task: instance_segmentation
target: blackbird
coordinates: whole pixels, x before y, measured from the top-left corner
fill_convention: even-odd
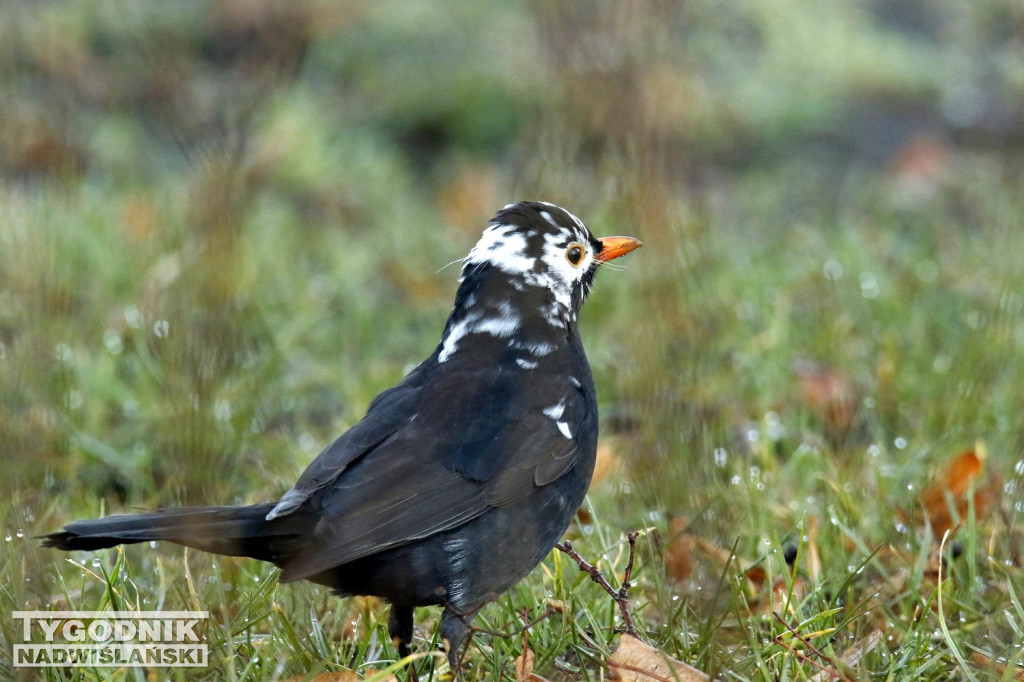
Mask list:
[[[278,502],[237,507],[166,508],[147,513],[77,521],[43,538],[46,546],[67,550],[90,550],[143,541],[165,541],[223,555],[251,557],[278,565],[282,583],[302,579],[331,587],[338,595],[374,595],[391,602],[388,629],[402,656],[410,654],[414,606],[443,605],[440,629],[452,669],[457,670],[470,635],[469,622],[481,608],[528,574],[558,542],[582,502],[593,473],[598,432],[598,409],[592,376],[578,330],[577,317],[599,266],[642,245],[631,237],[596,238],[578,218],[563,208],[544,202],[519,202],[501,208],[463,262],[458,290],[439,345],[427,359],[372,401],[365,416],[323,451]]]

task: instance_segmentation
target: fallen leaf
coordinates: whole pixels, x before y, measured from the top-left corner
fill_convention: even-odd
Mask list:
[[[879,630],[874,630],[846,650],[838,661],[845,668],[851,668],[856,666],[864,656],[874,650],[882,640],[884,634]],[[827,682],[838,679],[850,679],[845,675],[837,674],[831,671],[821,671],[811,678],[811,682]]]
[[[607,661],[610,679],[628,682],[668,682],[672,681],[685,682],[707,681],[711,679],[707,674],[644,643],[637,638],[630,635],[622,635],[617,649]]]
[[[614,472],[618,464],[618,456],[614,448],[614,444],[608,441],[604,441],[597,446],[595,467],[590,486],[591,491],[610,474]]]
[[[569,607],[565,601],[551,598],[548,598],[545,603],[547,608],[550,609],[554,612],[561,614],[569,611]]]
[[[691,558],[695,545],[695,536],[689,531],[690,521],[687,517],[675,516],[670,519],[668,529],[670,538],[664,552],[664,558],[666,574],[670,579],[679,582],[684,582],[690,578],[692,571],[692,563]]]
[[[767,572],[763,566],[758,565],[750,568],[745,572],[746,578],[758,589],[762,588],[766,583],[768,579]]]
[[[159,233],[162,223],[161,213],[151,197],[140,192],[135,192],[122,201],[120,217],[127,236],[134,242],[141,244],[151,241],[156,238]]]
[[[946,167],[950,155],[948,145],[943,141],[930,134],[918,134],[900,149],[892,164],[894,172],[901,175],[912,175],[924,179],[931,180],[941,175]]]
[[[798,360],[793,363],[793,369],[801,393],[806,404],[831,428],[840,433],[848,431],[855,415],[856,393],[849,381],[835,371],[808,360]]]
[[[1007,679],[1006,674],[1008,667],[1006,661],[1000,661],[992,658],[980,652],[975,651],[972,655],[972,660],[979,665],[992,672],[1000,679]],[[1013,668],[1014,672],[1011,678],[1020,682],[1024,682],[1024,668],[1017,664],[1013,664]]]
[[[736,565],[740,565],[746,563],[735,556],[730,550],[719,546],[708,540],[695,536],[694,539],[694,547],[720,566],[724,567],[731,564]],[[751,595],[757,592],[763,581],[759,583],[756,582],[757,575],[755,570],[754,580],[744,572],[746,592]]]
[[[286,679],[282,682],[361,682],[364,678],[355,671],[346,669],[338,671],[320,673],[312,677],[304,675],[297,675]],[[389,675],[383,678],[378,682],[398,682],[397,678],[393,675]],[[374,671],[368,670],[368,676],[372,676]]]
[[[971,501],[968,492],[974,488],[973,503],[976,517],[981,517],[987,509],[995,491],[992,482],[988,485],[982,485],[981,478],[984,471],[984,448],[982,444],[974,450],[966,451],[960,454],[949,463],[938,480],[924,490],[921,495],[921,503],[924,516],[930,524],[936,538],[940,538],[948,531],[954,528],[968,513]]]
[[[516,678],[517,682],[547,682],[544,678],[534,673],[533,669],[535,657],[533,650],[527,647],[522,654],[515,659]]]
[[[811,515],[808,520],[807,542],[805,551],[807,572],[812,583],[817,584],[820,582],[820,578],[822,567],[818,545],[818,517]]]

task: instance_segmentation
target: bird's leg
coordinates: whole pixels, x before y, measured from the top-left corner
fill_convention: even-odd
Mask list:
[[[412,641],[414,624],[413,615],[414,611],[413,607],[393,604],[390,609],[388,621],[388,629],[390,637],[397,647],[401,659],[411,655],[410,645]]]
[[[446,647],[450,667],[453,674],[458,674],[465,651],[470,638],[470,628],[467,622],[471,617],[457,611],[449,605],[443,611],[439,628],[439,632]]]

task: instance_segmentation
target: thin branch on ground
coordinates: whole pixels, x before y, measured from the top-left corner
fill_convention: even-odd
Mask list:
[[[629,607],[628,592],[634,563],[636,538],[641,534],[637,531],[626,534],[629,544],[629,556],[621,587],[616,590],[611,585],[598,568],[584,559],[573,547],[571,542],[567,540],[555,545],[555,549],[560,550],[576,562],[581,571],[589,574],[592,580],[603,588],[618,605],[623,619],[624,627],[623,633],[636,637],[637,635]]]
[[[787,631],[803,644],[811,651],[823,660],[828,662],[829,666],[827,667],[821,664],[791,647],[782,641],[781,637],[777,636],[773,638],[774,642],[789,650],[801,658],[814,665],[824,672],[842,680],[847,681],[851,679],[848,674],[842,671],[838,663],[832,658],[822,652],[783,619],[779,613],[773,611],[773,615],[777,621],[785,627]]]
[[[482,634],[505,639],[517,636],[531,628],[549,617],[558,610],[549,606],[537,617],[531,621],[526,620],[528,613],[524,613],[524,624],[511,632],[501,632],[489,630],[473,626],[470,628],[473,634]]]

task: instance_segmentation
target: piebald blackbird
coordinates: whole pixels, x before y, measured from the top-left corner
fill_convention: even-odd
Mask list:
[[[77,521],[44,538],[44,545],[65,550],[94,550],[119,544],[161,540],[224,555],[252,557],[280,566],[282,583],[302,579],[329,586],[340,595],[375,595],[391,602],[388,627],[402,655],[408,655],[413,633],[413,607],[443,604],[440,629],[453,671],[458,668],[469,634],[469,621],[480,609],[529,573],[557,543],[585,496],[593,472],[598,434],[598,410],[592,377],[578,331],[577,318],[599,266],[642,245],[631,237],[595,238],[575,215],[551,203],[519,202],[501,209],[464,260],[454,304],[437,349],[401,381],[372,400],[365,417],[326,448],[276,504],[161,509],[150,513]]]

